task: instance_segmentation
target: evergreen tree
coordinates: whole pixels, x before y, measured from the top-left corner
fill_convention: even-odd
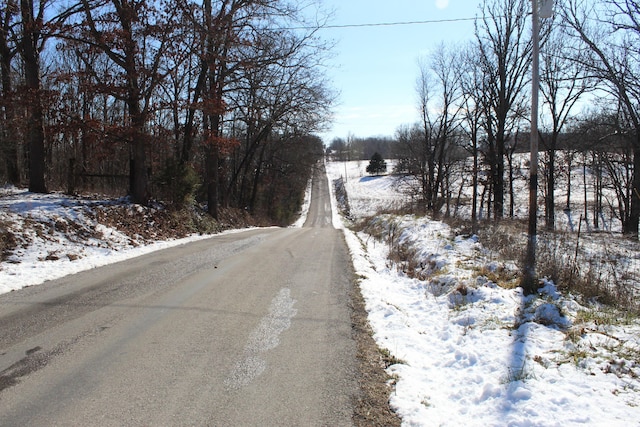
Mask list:
[[[375,152],[371,158],[369,164],[366,169],[367,173],[374,175],[379,175],[387,170],[387,166],[386,162],[378,152]]]

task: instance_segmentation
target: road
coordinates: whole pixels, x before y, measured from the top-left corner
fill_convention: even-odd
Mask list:
[[[319,170],[314,180],[309,216],[303,228],[268,228],[223,235],[100,268],[0,296],[0,426],[341,426],[352,425],[353,404],[359,393],[355,343],[352,335],[349,294],[353,277],[349,256],[341,232],[331,226],[330,196],[324,170]]]

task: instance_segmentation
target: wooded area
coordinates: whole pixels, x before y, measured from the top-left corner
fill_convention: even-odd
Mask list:
[[[217,218],[219,206],[240,208],[282,224],[288,222],[299,207],[313,164],[322,156],[322,141],[314,135],[325,126],[334,97],[321,68],[328,49],[316,34],[323,22],[307,20],[306,16],[322,16],[282,0],[184,0],[162,1],[132,0],[0,0],[0,59],[2,84],[0,138],[1,157],[0,180],[19,186],[28,184],[30,191],[64,190],[71,193],[93,191],[116,195],[129,194],[134,202],[146,204],[150,199],[162,199],[179,207],[197,198],[207,203],[209,213]]]
[[[0,180],[41,192],[54,189],[75,192],[96,191],[118,195],[128,194],[138,204],[161,198],[178,206],[195,199],[208,202],[208,212],[216,218],[219,206],[239,208],[286,223],[300,201],[312,164],[322,156],[322,141],[315,136],[327,124],[334,96],[322,70],[330,47],[318,35],[324,24],[318,2],[289,2],[282,0],[184,0],[152,2],[144,0],[0,0],[0,69],[1,75]],[[369,159],[374,153],[399,158],[400,170],[416,177],[415,197],[421,210],[447,214],[461,184],[473,186],[471,217],[475,223],[480,217],[500,219],[514,214],[514,181],[521,179],[514,155],[528,148],[532,48],[530,16],[531,0],[482,0],[473,38],[466,45],[441,45],[421,60],[417,85],[420,121],[398,129],[393,142],[385,138],[335,140],[330,147],[342,159]],[[603,209],[619,219],[625,233],[637,239],[640,213],[640,3],[636,0],[557,0],[554,17],[543,21],[541,36],[541,181],[547,229],[554,229],[558,180],[580,166],[595,178],[591,218],[596,229]],[[616,194],[616,198],[605,197],[603,189]],[[565,206],[571,208],[569,187]]]

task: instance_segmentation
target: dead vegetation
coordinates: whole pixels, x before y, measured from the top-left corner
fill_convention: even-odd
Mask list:
[[[8,224],[4,221],[0,221],[0,261],[4,261],[12,252],[15,248],[17,244],[16,238],[13,232],[9,229]]]
[[[63,199],[59,202],[67,209],[62,209],[63,214],[38,217],[28,210],[21,213],[7,214],[0,218],[0,260],[5,261],[20,262],[13,255],[18,251],[29,247],[35,240],[57,243],[62,239],[81,246],[86,245],[108,247],[113,243],[105,239],[103,226],[117,231],[127,240],[127,244],[138,246],[161,240],[181,238],[194,234],[213,234],[227,229],[266,225],[271,225],[267,221],[253,217],[245,211],[237,209],[220,209],[220,220],[215,220],[202,208],[196,205],[186,206],[178,210],[167,207],[159,203],[149,206],[144,206],[130,203],[125,199],[97,201],[90,197],[75,199],[72,204]],[[80,254],[55,251],[42,255],[42,260],[57,260],[62,258],[77,259]]]
[[[640,244],[610,232],[573,233],[565,232],[551,232],[540,230],[538,234],[537,259],[537,275],[554,281],[559,290],[575,295],[581,303],[599,303],[622,309],[640,313],[640,306],[638,302],[640,277]],[[519,268],[501,268],[504,263],[521,267],[527,240],[527,221],[504,219],[500,222],[490,221],[482,222],[478,225],[476,234],[483,247],[487,249],[487,255],[499,261],[494,269],[483,267],[477,271],[477,276],[482,276],[505,288],[518,287],[520,280]],[[385,242],[389,247],[389,261],[399,270],[411,277],[427,281],[438,269],[433,259],[418,258],[419,249],[400,241],[399,218],[412,212],[390,213],[382,222],[383,213],[355,222],[351,228],[355,231],[362,231],[376,239]],[[456,218],[443,218],[451,228],[451,236],[468,236],[472,234],[471,222]]]
[[[113,206],[102,206],[95,209],[95,218],[97,222],[108,227],[113,228],[130,237],[143,242],[173,238],[182,238],[194,233],[209,233],[220,231],[221,225],[208,218],[202,213],[192,208],[187,208],[177,211],[160,208],[148,208],[137,205],[115,205]]]
[[[539,231],[537,251],[537,275],[553,281],[559,290],[573,294],[582,303],[599,303],[625,310],[640,312],[640,306],[637,302],[640,264],[637,255],[640,249],[639,244],[614,233],[605,232],[579,233]],[[480,240],[484,246],[506,259],[517,261],[520,266],[526,243],[526,221],[503,221],[481,227],[478,233]]]

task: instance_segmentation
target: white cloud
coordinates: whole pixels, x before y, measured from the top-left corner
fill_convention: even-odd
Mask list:
[[[447,8],[449,4],[449,0],[437,0],[435,1],[437,9],[443,9]]]

